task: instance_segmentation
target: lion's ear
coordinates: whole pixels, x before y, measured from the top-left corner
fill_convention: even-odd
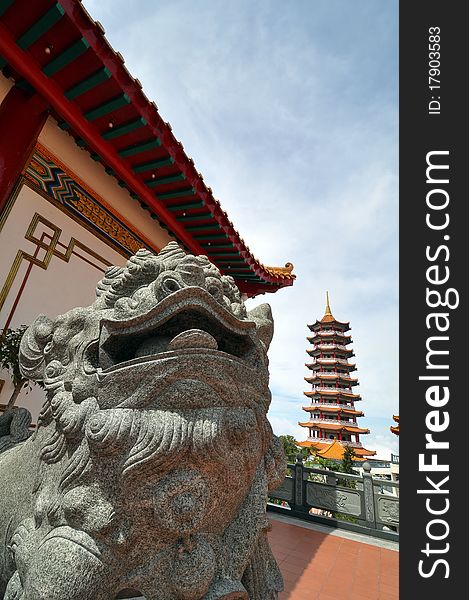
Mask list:
[[[267,351],[270,345],[273,335],[274,329],[271,309],[269,304],[264,303],[254,308],[247,313],[248,318],[256,323],[257,333],[260,339],[263,343]]]
[[[39,381],[43,379],[44,361],[44,348],[51,339],[53,331],[53,321],[45,315],[39,315],[24,333],[20,343],[19,358],[19,364],[21,373],[24,377],[32,380]]]

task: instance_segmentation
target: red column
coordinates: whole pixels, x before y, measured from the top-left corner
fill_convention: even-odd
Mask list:
[[[4,99],[0,106],[0,212],[2,211],[13,189],[33,150],[39,134],[47,117],[47,105],[38,95],[27,92],[14,85]]]

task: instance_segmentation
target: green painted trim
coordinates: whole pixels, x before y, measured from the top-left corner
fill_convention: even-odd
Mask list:
[[[233,257],[233,258],[242,260],[244,262],[245,259],[240,259],[240,255],[238,252],[234,253],[227,252],[222,254],[217,254],[218,251],[216,247],[215,247],[212,252],[207,253],[212,257],[210,258],[212,258],[218,262],[218,260],[225,258]]]
[[[84,147],[86,146],[86,142],[82,138],[78,138],[76,141],[76,144],[80,147]]]
[[[59,123],[58,121],[58,126],[63,130],[68,130],[70,129],[70,125],[65,121],[60,121]]]
[[[125,123],[117,127],[110,129],[106,131],[101,134],[104,140],[108,140],[113,139],[119,137],[144,126],[147,124],[146,120],[141,117],[133,121]]]
[[[91,121],[101,117],[123,106],[130,104],[130,99],[124,92],[118,96],[101,105],[94,108],[84,113],[84,117],[89,121]]]
[[[1,56],[0,57],[0,70],[1,70],[7,65],[7,61]]]
[[[183,173],[179,173],[179,174],[171,176],[163,177],[152,179],[145,180],[145,183],[150,187],[155,187],[171,183],[185,180],[185,176]]]
[[[231,243],[225,244],[221,244],[217,243],[214,245],[210,242],[203,242],[200,244],[202,247],[206,247],[208,246],[213,247],[213,249],[228,248],[232,248],[235,246]]]
[[[128,157],[152,149],[156,148],[161,146],[161,142],[158,137],[154,139],[146,142],[145,142],[129,146],[118,151],[118,154],[122,157]]]
[[[112,168],[108,167],[106,167],[105,170],[106,174],[110,175],[114,175],[114,172]]]
[[[252,271],[252,267],[251,267],[248,265],[244,266],[246,267],[233,267],[233,270],[236,274],[239,270],[239,272],[246,271]]]
[[[95,161],[100,162],[101,160],[101,158],[99,154],[95,153],[90,153],[90,157]]]
[[[209,213],[205,213],[197,215],[192,215],[180,216],[176,217],[176,220],[182,222],[188,222],[206,220],[213,218],[213,216],[211,212],[207,212]]]
[[[227,239],[228,235],[225,233],[216,234],[212,234],[208,233],[208,234],[195,235],[193,239],[204,240],[210,240]]]
[[[16,82],[16,86],[28,92],[34,92],[34,88],[26,80],[22,79],[21,79]]]
[[[243,281],[251,283],[262,284],[267,284],[270,282],[266,282],[260,279],[256,276],[249,276],[232,274],[231,276],[237,281]]]
[[[19,47],[25,50],[33,44],[45,33],[64,16],[65,12],[61,5],[58,3],[53,6],[37,21],[31,26],[29,30],[22,35],[16,42]]]
[[[53,75],[68,65],[87,50],[90,46],[86,39],[82,37],[82,38],[70,46],[68,48],[42,68],[43,73],[48,76],[52,76]]]
[[[102,68],[91,75],[77,84],[67,90],[64,94],[67,99],[72,100],[76,98],[86,92],[92,89],[110,78],[111,74],[107,68]]]
[[[187,226],[185,227],[187,231],[207,231],[220,230],[221,228],[219,224],[215,223],[216,224],[197,225],[191,226]]]
[[[202,207],[204,206],[204,202],[201,200],[196,202],[173,205],[170,205],[166,207],[168,210],[173,212],[181,210],[189,210],[193,208],[197,208]]]
[[[2,16],[7,10],[10,7],[14,0],[0,0],[0,16]]]
[[[224,260],[220,259],[216,259],[217,264],[224,265],[228,264],[245,263],[245,259],[241,258],[231,258],[233,259]]]
[[[174,159],[171,157],[167,157],[169,158],[160,159],[147,162],[136,165],[131,168],[136,173],[144,172],[149,170],[171,165],[174,164]]]
[[[169,199],[187,196],[196,194],[194,188],[190,187],[191,188],[186,188],[172,192],[157,194],[158,199]]]

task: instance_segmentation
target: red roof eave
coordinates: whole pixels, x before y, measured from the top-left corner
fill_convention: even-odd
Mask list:
[[[172,135],[171,126],[162,119],[155,104],[149,101],[141,89],[141,85],[132,77],[123,64],[122,57],[116,53],[107,41],[100,26],[92,19],[77,0],[61,0],[61,5],[68,19],[86,40],[96,57],[109,72],[121,89],[130,99],[133,106],[158,138],[197,195],[202,201],[229,240],[250,269],[249,275],[255,274],[263,281],[275,285],[271,287],[260,282],[244,280],[240,276],[235,280],[242,292],[250,295],[277,290],[281,287],[292,285],[295,277],[290,271],[280,268],[278,273],[264,266],[254,257],[213,195],[211,189],[206,186],[201,175],[196,169],[192,160],[185,153],[182,144]],[[18,74],[28,82],[70,126],[74,133],[81,137],[91,149],[99,155],[107,166],[133,191],[188,249],[196,254],[206,254],[207,250],[194,238],[165,206],[157,200],[150,188],[134,173],[128,163],[120,157],[114,146],[103,138],[97,126],[88,121],[72,100],[68,100],[59,84],[44,73],[29,53],[19,47],[10,31],[0,21],[0,53]]]

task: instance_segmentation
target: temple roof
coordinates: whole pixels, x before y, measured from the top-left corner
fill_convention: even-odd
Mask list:
[[[78,145],[88,151],[93,159],[102,163],[108,174],[114,176],[122,187],[127,188],[131,197],[138,202],[189,251],[195,254],[205,254],[224,274],[233,276],[241,292],[251,296],[292,285],[295,278],[291,262],[282,267],[267,267],[254,256],[205,182],[181,144],[174,136],[170,125],[161,116],[155,103],[149,100],[143,92],[141,83],[126,70],[123,56],[111,47],[105,36],[103,26],[89,15],[79,0],[62,0],[58,3],[51,0],[5,0],[0,3],[0,69],[20,86],[34,93],[50,106],[51,112],[61,127],[72,135]]]
[[[345,425],[333,423],[328,423],[326,419],[326,421],[314,422],[316,421],[302,422],[297,423],[301,426],[316,429],[321,429],[333,431],[344,431],[352,433],[360,433],[365,434],[369,433],[369,429],[361,428],[356,425]]]
[[[335,440],[331,443],[326,443],[306,441],[302,442],[296,442],[297,446],[309,448],[314,451],[314,454],[319,457],[327,459],[341,460],[343,457],[345,446],[339,440]],[[354,460],[365,460],[367,456],[372,456],[376,455],[376,451],[368,450],[364,448],[357,448],[353,447],[356,456]]]

